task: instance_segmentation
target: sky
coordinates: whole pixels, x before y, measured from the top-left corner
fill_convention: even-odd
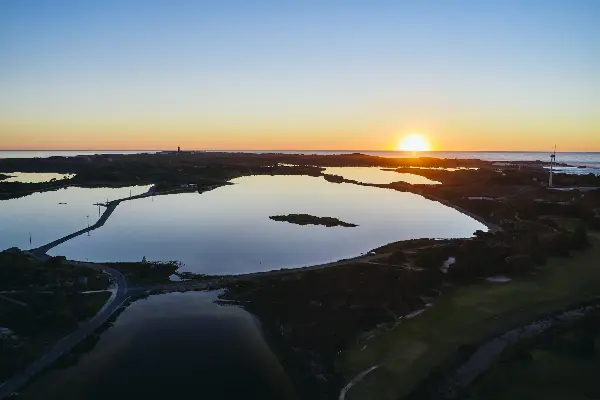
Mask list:
[[[556,144],[562,151],[600,151],[600,0],[465,1],[445,0],[284,1],[234,0],[204,1],[104,1],[2,0],[0,4],[0,149],[175,149],[304,149],[391,150],[409,133],[423,133],[436,150],[514,150],[547,151]]]

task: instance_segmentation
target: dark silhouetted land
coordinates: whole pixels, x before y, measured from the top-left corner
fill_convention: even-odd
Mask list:
[[[342,221],[336,218],[330,217],[320,217],[314,216],[307,214],[291,214],[287,215],[270,216],[269,218],[275,221],[288,222],[293,224],[302,225],[319,225],[329,227],[334,227],[338,226],[343,227],[357,227],[358,225]]]
[[[428,158],[394,159],[355,154],[334,156],[199,152],[75,157],[65,158],[0,160],[0,171],[76,173],[72,179],[43,183],[0,183],[0,198],[12,198],[67,186],[96,187],[154,184],[153,195],[192,191],[205,191],[228,183],[233,178],[251,175],[310,175],[341,184],[354,184],[415,193],[450,206],[486,224],[490,232],[476,232],[472,238],[447,240],[421,239],[388,244],[362,257],[319,266],[234,276],[185,276],[189,281],[168,283],[168,276],[177,272],[177,264],[133,263],[113,264],[136,286],[134,291],[150,293],[223,288],[222,300],[236,303],[258,316],[283,365],[306,398],[323,399],[343,398],[362,399],[436,398],[436,390],[450,380],[488,341],[507,330],[526,325],[540,316],[555,313],[581,301],[594,301],[600,282],[600,205],[600,176],[555,174],[554,181],[559,190],[547,188],[548,172],[541,162],[510,163],[500,166],[481,160],[448,160]],[[327,166],[375,166],[424,176],[442,183],[438,185],[404,183],[378,184],[362,183],[323,173]],[[63,268],[34,260],[31,267],[6,269],[0,283],[18,282],[22,285],[50,285],[61,280]],[[275,221],[330,226],[356,226],[334,218],[293,214],[269,217]],[[500,366],[486,378],[486,365],[476,362],[471,370],[485,376],[472,390],[484,394],[507,374]],[[28,298],[20,294],[3,293],[0,302],[18,322]],[[591,334],[587,327],[573,329],[582,339],[568,337],[573,347],[589,348]],[[558,374],[574,361],[562,354],[552,370]],[[582,387],[589,384],[583,375],[571,382]],[[537,343],[525,345],[527,353],[536,353]],[[115,274],[123,280],[119,287],[126,287],[125,276]],[[18,286],[4,286],[5,290],[20,290]],[[41,308],[40,315],[54,312]],[[493,353],[482,358],[494,361]],[[37,310],[29,316],[36,322]],[[472,168],[454,170],[429,168]]]

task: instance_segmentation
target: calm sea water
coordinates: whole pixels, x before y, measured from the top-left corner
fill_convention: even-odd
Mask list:
[[[154,296],[135,302],[120,315],[113,326],[103,333],[92,351],[82,356],[76,365],[62,370],[51,371],[37,380],[20,394],[22,399],[68,400],[141,399],[186,399],[191,398],[214,399],[256,399],[273,400],[297,398],[289,378],[263,338],[255,318],[240,308],[218,306],[211,301],[216,297],[210,293],[187,292]]]
[[[97,261],[138,261],[145,257],[150,260],[176,260],[185,263],[185,271],[213,274],[234,274],[313,265],[355,256],[394,241],[424,237],[450,238],[471,236],[478,229],[486,230],[482,224],[448,207],[415,194],[349,184],[330,183],[321,178],[302,176],[253,176],[232,180],[235,184],[201,194],[191,193],[153,197],[121,203],[103,227],[86,235],[75,238],[51,250],[51,255],[63,255],[70,259]],[[354,228],[313,226],[303,226],[270,220],[268,216],[303,213],[324,217],[334,217],[360,226]],[[18,221],[9,214],[1,214],[12,225],[18,225]],[[58,215],[54,224],[62,224]]]
[[[82,155],[112,154],[131,154],[152,153],[156,153],[156,151],[145,151],[141,150],[137,151],[121,150],[113,151],[115,150],[77,150],[73,151],[69,150],[54,150],[50,151],[40,150],[0,150],[0,159],[5,158],[46,158],[54,156],[67,157],[72,157]]]

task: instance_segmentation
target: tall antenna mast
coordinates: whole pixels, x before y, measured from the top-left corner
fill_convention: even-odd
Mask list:
[[[553,154],[551,154],[550,174],[549,175],[549,187],[553,187],[553,166],[555,162],[556,154],[556,146],[555,144]]]

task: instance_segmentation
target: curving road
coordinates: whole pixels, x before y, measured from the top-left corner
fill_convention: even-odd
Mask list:
[[[73,349],[79,343],[94,332],[98,328],[112,315],[112,313],[122,305],[128,297],[128,288],[127,283],[124,277],[119,271],[104,265],[92,264],[77,262],[71,262],[72,264],[101,270],[111,275],[115,283],[116,288],[107,302],[94,317],[80,325],[77,330],[55,343],[41,358],[29,365],[26,369],[0,385],[0,399],[7,397],[16,392],[21,388],[34,376],[50,366],[59,358]]]

